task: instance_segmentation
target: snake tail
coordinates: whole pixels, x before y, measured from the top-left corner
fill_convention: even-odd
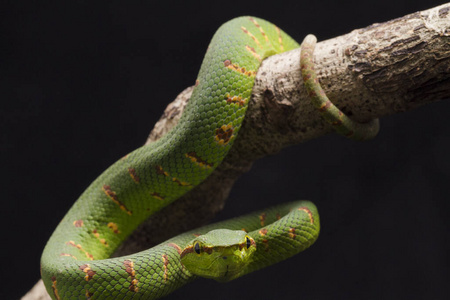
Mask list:
[[[313,54],[317,39],[315,36],[310,34],[311,35],[306,36],[301,46],[301,50],[300,61],[302,76],[306,90],[313,104],[319,111],[324,120],[331,124],[337,133],[351,139],[359,141],[368,140],[373,138],[379,133],[379,121],[377,118],[366,123],[355,122],[346,115],[329,100],[322,88],[318,80],[316,73],[314,69]]]

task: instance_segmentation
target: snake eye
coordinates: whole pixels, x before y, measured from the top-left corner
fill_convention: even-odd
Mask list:
[[[250,238],[247,236],[246,237],[246,243],[247,249],[250,248],[251,244]]]
[[[194,251],[198,254],[200,254],[201,250],[201,248],[199,242],[196,242],[194,245]]]

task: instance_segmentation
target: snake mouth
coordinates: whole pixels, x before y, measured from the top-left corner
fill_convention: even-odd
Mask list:
[[[214,279],[219,282],[226,282],[230,281],[235,278],[241,273],[242,269],[243,268],[234,268],[228,264],[227,264],[225,269],[223,272],[219,277],[215,278]]]
[[[213,279],[219,282],[226,282],[238,277],[238,276],[242,271],[247,264],[245,258],[241,255],[226,253],[228,254],[224,254],[218,255],[213,259],[206,265],[201,267],[197,266],[195,273],[200,276]]]

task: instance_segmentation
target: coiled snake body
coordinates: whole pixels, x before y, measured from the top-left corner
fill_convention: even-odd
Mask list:
[[[209,46],[196,81],[196,86],[184,113],[176,127],[156,142],[140,148],[125,156],[110,167],[93,182],[74,204],[58,226],[45,247],[41,261],[41,273],[46,288],[52,299],[154,299],[167,295],[199,275],[222,281],[230,280],[287,258],[309,247],[317,238],[320,228],[319,219],[316,207],[308,201],[288,203],[227,221],[203,227],[175,237],[151,249],[124,257],[109,258],[118,245],[144,220],[200,183],[218,166],[232,145],[240,129],[251,94],[255,75],[262,60],[270,55],[298,48],[298,44],[280,29],[267,21],[250,17],[242,17],[230,21],[220,27],[214,36]],[[312,69],[306,52],[303,64],[306,86],[315,87],[314,78],[307,74],[308,69]],[[319,93],[310,88],[311,97],[320,97]]]

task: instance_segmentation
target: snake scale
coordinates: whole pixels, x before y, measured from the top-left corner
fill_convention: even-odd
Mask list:
[[[189,102],[177,126],[157,141],[127,154],[102,173],[86,190],[74,204],[49,239],[41,258],[41,275],[51,299],[156,299],[167,295],[198,276],[213,278],[219,281],[228,281],[285,259],[309,247],[318,237],[320,224],[317,208],[309,201],[300,201],[284,204],[184,233],[150,249],[124,257],[110,258],[111,254],[140,223],[202,182],[221,162],[237,137],[250,99],[256,73],[262,61],[268,56],[297,48],[298,44],[278,27],[264,20],[253,17],[240,17],[227,22],[218,29],[208,48]],[[321,90],[313,70],[312,55],[315,39],[308,35],[302,55],[302,72],[306,88],[313,102],[338,132],[356,139],[370,138],[376,134],[378,123],[355,124],[333,106]]]

